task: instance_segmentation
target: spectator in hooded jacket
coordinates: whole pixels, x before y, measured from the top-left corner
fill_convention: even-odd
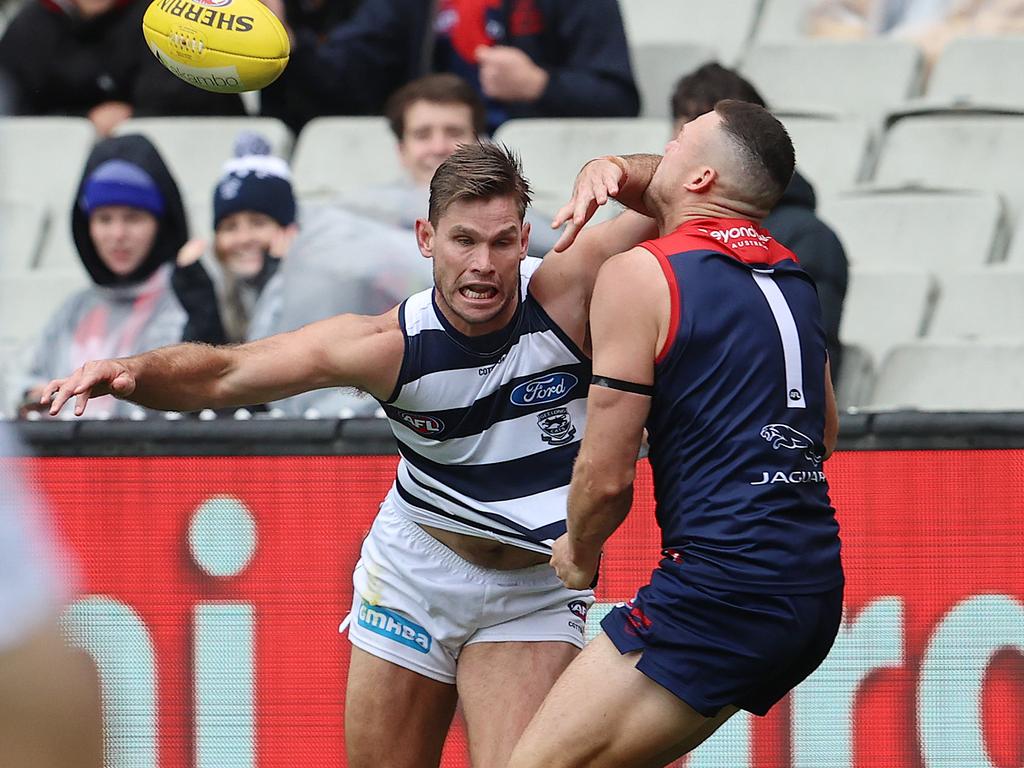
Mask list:
[[[142,17],[149,3],[144,0],[29,0],[13,19],[0,39],[0,70],[13,86],[14,112],[29,115],[76,115],[89,117],[100,135],[109,135],[117,124],[130,117],[165,115],[240,115],[245,113],[240,97],[210,93],[187,84],[166,70],[148,49],[141,31]]]
[[[486,124],[490,132],[507,119],[526,117],[591,117],[636,116],[640,106],[617,0],[390,0],[364,1],[349,21],[335,27],[322,39],[295,28],[291,61],[281,78],[262,93],[264,114],[282,118],[296,129],[317,114],[379,114],[389,96],[405,83],[432,72],[453,72],[470,82],[483,98],[487,108]],[[300,114],[290,109],[295,92],[308,93],[308,103],[317,105],[314,114]],[[283,0],[264,0],[273,11],[288,22]]]
[[[800,263],[815,281],[821,306],[833,379],[837,379],[842,357],[839,328],[848,279],[848,262],[842,245],[835,232],[815,214],[816,198],[812,184],[796,170],[791,181],[779,202],[761,224],[782,244],[797,255]],[[679,79],[671,99],[674,130],[677,134],[681,125],[713,109],[718,101],[728,99],[750,102],[765,107],[765,102],[754,86],[734,71],[715,63],[707,63]]]
[[[76,367],[98,357],[118,357],[131,355],[181,341],[186,315],[171,289],[170,281],[175,255],[187,239],[186,219],[179,191],[162,158],[147,139],[137,134],[101,140],[88,158],[71,217],[73,237],[84,268],[94,285],[71,296],[47,323],[35,347],[30,369],[22,381],[22,414],[37,407],[42,386],[69,366]],[[105,396],[92,417],[125,417],[138,410],[134,405]]]
[[[189,317],[183,340],[217,344],[242,342],[272,334],[279,320],[282,296],[280,266],[298,229],[296,222],[296,204],[290,180],[290,169],[285,161],[270,154],[270,145],[259,135],[243,132],[235,142],[235,157],[226,163],[213,195],[213,257],[209,262],[209,273],[200,260],[208,248],[206,240],[197,238],[188,242],[179,253],[172,284]]]

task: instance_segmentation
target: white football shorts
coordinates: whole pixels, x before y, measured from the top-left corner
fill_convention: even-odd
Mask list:
[[[586,614],[595,599],[591,590],[570,590],[564,586],[548,563],[517,570],[491,570],[469,563],[403,515],[386,499],[364,543],[353,575],[354,595],[352,611],[347,620],[350,642],[364,651],[430,678],[449,684],[455,683],[457,661],[462,648],[472,643],[514,641],[561,641],[583,648]]]

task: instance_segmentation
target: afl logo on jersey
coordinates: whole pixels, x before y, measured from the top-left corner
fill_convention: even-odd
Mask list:
[[[418,433],[424,435],[435,435],[441,433],[444,429],[444,425],[442,421],[436,418],[419,414],[405,413],[401,413],[400,418],[405,424]]]
[[[518,406],[525,406],[555,402],[567,395],[578,382],[577,377],[571,374],[559,372],[545,377],[532,380],[519,385],[513,389],[510,398],[511,402]]]

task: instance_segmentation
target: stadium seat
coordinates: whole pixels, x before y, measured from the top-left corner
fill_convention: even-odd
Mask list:
[[[291,155],[293,137],[285,124],[273,118],[237,117],[172,117],[131,119],[119,125],[116,132],[120,135],[135,133],[143,134],[153,142],[170,168],[184,197],[195,198],[210,197],[220,176],[223,163],[232,157],[235,138],[243,131],[251,131],[262,135],[270,144],[274,153],[286,159]]]
[[[872,160],[873,144],[872,134],[866,122],[860,118],[818,114],[795,114],[777,113],[792,138],[796,152],[797,166],[814,185],[820,195],[829,195],[851,188],[859,181]]]
[[[823,201],[818,213],[839,232],[851,264],[855,269],[876,268],[895,270],[916,269],[933,272],[973,268],[1003,258],[1008,232],[1002,203],[996,194],[989,192],[956,192],[917,190],[874,190],[849,193]]]
[[[495,134],[495,140],[504,143],[521,154],[526,178],[537,193],[538,209],[554,210],[551,205],[560,205],[569,199],[576,174],[586,161],[603,155],[634,153],[662,153],[671,133],[671,127],[665,119],[605,119],[558,118],[511,120],[502,125]]]
[[[1011,341],[983,343],[958,341],[926,341],[896,347],[881,365],[870,407],[887,409],[908,408],[930,411],[1024,411],[1024,341]]]
[[[296,193],[302,197],[321,197],[391,182],[401,177],[403,172],[398,159],[395,139],[384,117],[321,117],[313,120],[304,127],[297,140],[292,166]]]
[[[0,276],[0,324],[5,338],[20,342],[32,339],[39,334],[52,315],[73,292],[90,284],[84,270],[74,272],[41,271],[18,273],[7,273]]]
[[[8,199],[44,201],[52,212],[70,211],[83,167],[96,137],[91,123],[86,118],[68,117],[9,117],[0,119],[0,198]]]
[[[874,360],[882,360],[893,346],[918,339],[924,334],[936,299],[936,280],[924,271],[873,271],[857,270],[851,272],[847,294],[844,302],[840,333],[845,348],[849,344],[855,345],[868,352]],[[844,357],[843,364],[844,369],[848,360]]]
[[[736,61],[752,33],[762,0],[728,0],[724,2],[708,2],[704,0],[621,0],[620,5],[627,37],[632,48],[651,43],[693,43],[712,46],[723,63],[731,64]]]
[[[779,112],[806,111],[858,115],[870,122],[879,121],[885,113],[920,92],[923,58],[917,46],[907,41],[884,39],[857,41],[815,40],[755,45],[744,57],[740,70],[758,89],[769,105]]]
[[[998,114],[980,111],[949,110],[896,115],[884,138],[874,176],[875,183],[886,186],[915,185],[928,187],[989,189],[999,192],[1007,202],[1012,219],[1016,219],[1024,208],[1024,127],[1024,115]]]
[[[975,105],[992,107],[1003,106],[1024,110],[1024,81],[1008,73],[1024,71],[1024,36],[1004,36],[1000,37],[968,37],[954,38],[943,50],[930,76],[926,93],[927,101],[937,103]]]
[[[1020,268],[1024,268],[1024,227],[1018,227],[1008,250],[1007,260],[1008,264],[1016,266]]]
[[[985,340],[1014,337],[1024,340],[1024,270],[1019,266],[1012,267],[1000,265],[966,272],[951,272],[943,275],[941,295],[928,330],[928,336],[941,339],[966,338]]]
[[[843,343],[842,366],[834,385],[838,408],[843,411],[865,405],[869,402],[874,383],[874,361],[870,352],[858,345]]]
[[[634,74],[641,98],[641,116],[651,118],[671,118],[670,100],[678,79],[705,63],[716,59],[716,52],[708,46],[689,43],[673,43],[634,45],[631,51]]]
[[[23,271],[34,267],[38,261],[47,219],[46,205],[41,201],[17,200],[0,199],[0,276],[15,271]]]
[[[786,42],[799,40],[806,35],[806,15],[816,0],[764,0],[761,12],[755,31],[754,37],[757,42],[768,43]]]

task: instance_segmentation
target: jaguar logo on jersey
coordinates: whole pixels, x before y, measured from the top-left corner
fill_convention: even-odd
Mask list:
[[[548,410],[537,414],[538,425],[543,433],[541,437],[543,441],[554,446],[563,445],[572,441],[576,434],[576,430],[572,423],[571,416],[565,407]]]
[[[777,423],[765,425],[760,432],[760,436],[772,445],[773,449],[803,450],[805,458],[815,466],[821,465],[822,456],[814,451],[814,440],[786,424]]]
[[[568,373],[558,372],[541,378],[534,379],[519,385],[513,389],[510,398],[511,402],[518,406],[527,406],[535,404],[542,404],[556,401],[567,395],[578,382],[577,377]]]
[[[402,422],[416,432],[422,435],[435,435],[440,433],[444,430],[445,426],[441,420],[434,417],[418,414],[402,412],[399,417]]]

